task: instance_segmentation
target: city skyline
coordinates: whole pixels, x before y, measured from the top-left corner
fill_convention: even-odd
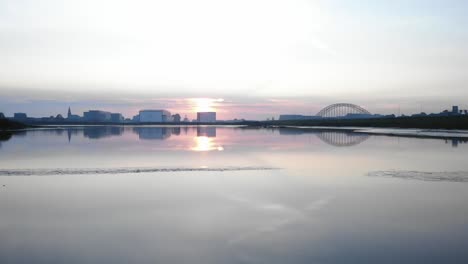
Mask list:
[[[187,116],[189,120],[197,119],[197,112],[208,112],[213,111],[217,113],[219,119],[224,120],[242,119],[253,120],[264,120],[284,114],[312,116],[325,107],[336,102],[329,103],[313,104],[310,105],[300,100],[284,99],[266,99],[261,103],[256,102],[250,103],[241,103],[219,98],[206,98],[193,98],[171,99],[170,98],[151,100],[153,103],[145,103],[141,101],[135,100],[127,104],[115,101],[107,102],[106,101],[89,103],[45,100],[41,101],[28,100],[24,101],[16,101],[5,103],[0,106],[0,112],[7,116],[13,116],[14,113],[27,113],[28,116],[37,118],[42,117],[55,116],[59,114],[65,117],[67,116],[68,108],[71,107],[74,114],[81,114],[90,110],[101,110],[110,112],[121,113],[126,117],[131,117],[138,114],[141,109],[167,109],[171,112],[180,114],[183,117]],[[423,104],[411,104],[408,102],[400,104],[394,103],[389,103],[385,104],[386,108],[379,108],[371,107],[361,104],[357,104],[367,109],[372,113],[384,115],[410,115],[422,113],[438,113],[449,108],[454,105],[458,105],[462,109],[468,109],[468,103],[464,104],[463,100],[460,99],[443,103],[429,105]],[[238,108],[238,113],[232,110]],[[380,112],[374,109],[382,109]],[[460,104],[454,103],[462,101]]]
[[[174,123],[187,122],[210,123],[232,121],[236,122],[241,121],[263,121],[253,119],[235,118],[230,120],[217,118],[217,113],[214,104],[225,101],[222,99],[197,98],[190,101],[197,102],[193,110],[197,111],[195,119],[189,119],[186,114],[183,119],[180,113],[172,113],[166,109],[145,109],[139,110],[138,114],[131,116],[125,116],[121,113],[111,112],[100,109],[91,109],[83,112],[83,116],[72,113],[70,105],[68,108],[67,115],[60,114],[40,117],[35,117],[23,112],[15,112],[13,116],[6,116],[0,111],[0,118],[7,118],[23,122],[53,122],[78,123],[82,122],[113,123]],[[418,112],[407,115],[401,112],[389,114],[372,113],[358,105],[347,103],[336,103],[323,108],[319,112],[314,115],[294,114],[281,114],[277,117],[266,118],[266,121],[283,120],[302,120],[339,119],[361,119],[388,118],[392,119],[398,117],[431,117],[464,116],[468,115],[468,109],[461,108],[457,105],[452,105],[451,109],[447,109],[437,112]]]

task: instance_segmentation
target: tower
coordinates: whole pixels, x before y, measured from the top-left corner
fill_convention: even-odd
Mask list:
[[[67,118],[70,119],[72,115],[70,107],[69,107],[68,111]]]

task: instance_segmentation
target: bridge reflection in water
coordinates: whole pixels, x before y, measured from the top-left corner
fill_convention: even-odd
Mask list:
[[[332,146],[339,147],[349,147],[357,145],[365,141],[370,137],[368,134],[358,133],[350,131],[332,130],[312,129],[290,128],[279,128],[280,135],[291,135],[312,134],[316,136],[321,140],[326,143]]]
[[[337,147],[348,147],[357,145],[367,140],[370,136],[366,134],[350,132],[325,131],[317,134],[317,137],[327,144]]]

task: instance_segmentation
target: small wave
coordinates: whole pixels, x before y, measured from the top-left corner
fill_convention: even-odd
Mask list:
[[[42,176],[65,175],[76,175],[99,174],[117,174],[140,173],[174,172],[194,172],[201,171],[214,172],[237,171],[248,171],[271,170],[276,170],[280,168],[268,167],[205,167],[197,168],[105,168],[99,169],[93,168],[47,169],[22,169],[0,170],[0,176]]]
[[[370,129],[357,129],[353,132],[359,133],[380,135],[397,136],[408,137],[431,138],[436,138],[446,139],[453,138],[468,139],[468,131],[464,130],[454,130],[432,129],[397,129],[375,128]]]
[[[440,182],[468,182],[468,172],[466,171],[439,172],[415,171],[393,170],[386,171],[376,171],[370,172],[366,175],[373,177],[380,177],[397,178],[404,179],[425,181]]]

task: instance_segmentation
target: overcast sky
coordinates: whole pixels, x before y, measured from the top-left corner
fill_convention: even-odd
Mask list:
[[[222,118],[265,118],[284,113],[313,114],[322,107],[335,102],[347,102],[359,104],[372,112],[385,113],[396,112],[399,106],[403,112],[439,111],[458,103],[462,108],[468,108],[468,1],[443,0],[340,0],[307,1],[243,0],[230,1],[212,0],[131,1],[105,0],[0,0],[0,111],[8,115],[22,111],[34,116],[65,114],[69,104],[77,114],[90,108],[123,112],[128,117],[143,108],[164,108],[194,117],[189,98],[224,98],[216,106]]]

